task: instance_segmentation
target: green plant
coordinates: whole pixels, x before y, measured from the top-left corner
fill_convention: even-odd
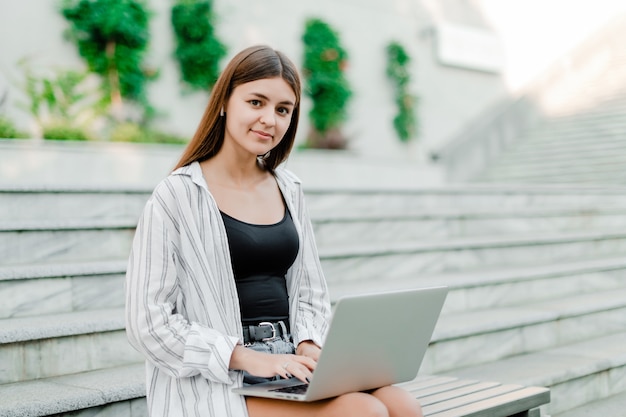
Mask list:
[[[70,140],[85,141],[91,139],[84,128],[72,125],[70,123],[57,121],[52,123],[44,125],[42,128],[42,135],[44,139],[57,140]]]
[[[34,118],[41,130],[44,138],[53,139],[69,139],[86,140],[88,136],[84,126],[90,121],[94,114],[92,109],[93,93],[86,85],[87,73],[68,70],[58,70],[45,75],[36,74],[29,66],[26,61],[21,61],[20,65],[23,71],[25,80],[23,87],[25,93],[29,100],[28,104],[21,104]]]
[[[109,139],[114,142],[156,143],[167,144],[183,144],[188,143],[186,139],[170,134],[153,129],[147,128],[135,123],[129,122],[124,122],[116,125],[112,131]]]
[[[303,75],[305,79],[305,94],[311,97],[313,105],[309,113],[309,117],[314,131],[308,138],[309,146],[314,147],[341,148],[346,146],[345,140],[339,131],[347,116],[347,105],[352,93],[348,82],[344,75],[347,59],[347,52],[341,47],[338,34],[325,22],[317,18],[313,18],[306,21],[303,37],[304,49]]]
[[[418,99],[409,92],[410,78],[410,73],[409,68],[410,58],[403,47],[398,42],[392,42],[386,47],[387,57],[387,65],[386,72],[394,87],[395,101],[397,108],[397,113],[393,121],[394,127],[400,140],[405,142],[416,136],[417,132],[417,122],[415,114],[415,106]]]
[[[226,55],[226,47],[216,38],[213,26],[214,18],[211,1],[205,0],[178,0],[176,4],[172,7],[171,20],[173,26],[177,44],[175,54],[179,64],[182,78],[192,89],[207,90],[211,89],[219,75],[219,61]]]
[[[12,121],[5,116],[0,116],[0,139],[10,139],[25,138],[29,136],[25,133],[17,129]]]
[[[104,91],[105,105],[111,105],[115,108],[121,108],[124,98],[140,103],[149,110],[145,87],[147,81],[155,76],[152,72],[144,69],[142,63],[147,49],[149,37],[149,21],[150,15],[142,0],[63,0],[61,12],[71,25],[67,33],[69,38],[75,41],[80,55],[85,59],[90,70],[102,76],[102,87]]]

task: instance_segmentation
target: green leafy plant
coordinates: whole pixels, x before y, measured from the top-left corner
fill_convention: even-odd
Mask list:
[[[147,81],[155,77],[154,72],[143,68],[142,63],[147,49],[149,37],[149,23],[150,15],[142,0],[63,0],[61,12],[70,24],[67,34],[77,45],[79,53],[86,61],[89,69],[102,77],[102,88],[104,89],[105,105],[111,105],[116,109],[120,109],[125,99],[137,102],[150,111],[145,89]]]
[[[0,139],[12,139],[25,138],[29,136],[26,133],[21,131],[16,128],[14,124],[10,119],[5,116],[0,115]]]
[[[112,131],[109,139],[114,142],[156,143],[167,144],[183,144],[188,143],[186,139],[170,134],[153,129],[147,128],[136,123],[129,122],[125,122],[116,125]]]
[[[10,139],[25,138],[29,136],[26,133],[19,130],[12,121],[5,115],[0,114],[0,139]],[[6,103],[8,92],[5,92],[0,98],[0,110]]]
[[[24,91],[29,100],[27,104],[22,105],[34,118],[41,131],[44,138],[51,139],[66,139],[85,140],[89,138],[85,126],[93,117],[92,103],[94,95],[86,85],[88,73],[69,70],[58,70],[47,75],[36,74],[24,60],[20,63],[25,79],[23,86]]]
[[[70,140],[85,141],[91,138],[84,128],[70,124],[71,123],[60,121],[56,121],[52,123],[44,125],[42,129],[42,136],[44,139],[55,140]]]
[[[176,38],[176,45],[175,55],[178,61],[183,81],[194,90],[210,90],[219,76],[219,61],[226,55],[226,47],[217,39],[213,26],[214,16],[212,10],[212,2],[207,0],[178,0],[176,4],[172,7],[171,20]]]
[[[341,126],[347,117],[347,105],[352,93],[348,82],[344,74],[347,61],[347,52],[341,47],[338,34],[326,23],[320,19],[313,18],[306,21],[303,37],[304,49],[303,75],[305,79],[305,93],[312,99],[313,105],[309,113],[312,131],[308,138],[307,146],[317,148],[345,148],[347,142],[340,131]]]
[[[395,101],[397,108],[397,113],[393,121],[394,127],[399,139],[405,142],[415,137],[417,133],[417,122],[415,114],[415,109],[417,98],[409,92],[410,78],[410,73],[409,68],[410,58],[403,47],[398,42],[392,42],[386,47],[387,57],[387,65],[386,72],[394,87]]]

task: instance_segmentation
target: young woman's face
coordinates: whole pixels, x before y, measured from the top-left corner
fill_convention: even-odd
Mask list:
[[[296,96],[289,84],[280,77],[255,80],[238,86],[233,91],[225,107],[226,117],[225,143],[257,156],[265,154],[279,144],[289,127],[295,104]]]

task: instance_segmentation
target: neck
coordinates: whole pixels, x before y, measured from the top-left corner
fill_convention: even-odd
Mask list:
[[[247,189],[252,188],[261,181],[266,178],[267,172],[258,162],[256,156],[254,159],[248,158],[238,158],[234,155],[220,151],[219,153],[212,158],[203,162],[204,168],[213,180],[223,185],[240,189]]]

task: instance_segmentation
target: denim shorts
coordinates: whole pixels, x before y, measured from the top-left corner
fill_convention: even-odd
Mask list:
[[[267,341],[257,341],[244,347],[257,351],[272,354],[295,354],[295,347],[290,337],[289,339],[277,338],[278,339]],[[282,377],[278,376],[267,378],[254,376],[245,371],[244,372],[244,386],[280,379]]]

